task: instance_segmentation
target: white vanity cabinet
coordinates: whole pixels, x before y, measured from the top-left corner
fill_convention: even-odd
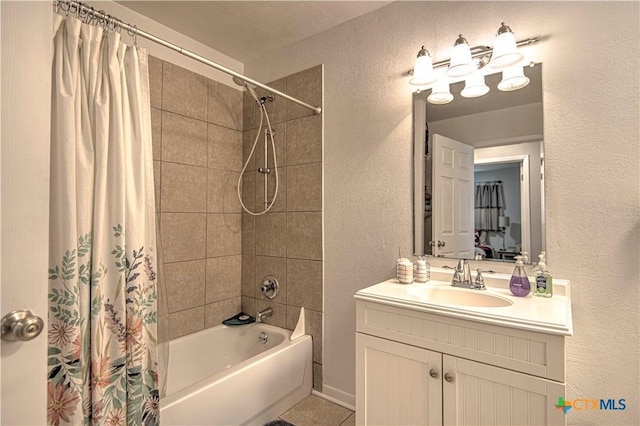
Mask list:
[[[565,424],[564,412],[554,407],[560,397],[565,395],[564,372],[564,336],[497,325],[407,308],[400,303],[367,300],[367,295],[356,295],[357,324],[356,345],[356,423],[363,425],[430,425],[434,424],[457,425],[472,424],[489,425],[494,424],[557,425]]]

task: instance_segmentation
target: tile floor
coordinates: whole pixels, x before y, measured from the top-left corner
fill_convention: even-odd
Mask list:
[[[339,405],[319,397],[312,394],[280,416],[279,419],[284,420],[296,426],[320,426],[355,426],[355,413],[352,411]]]

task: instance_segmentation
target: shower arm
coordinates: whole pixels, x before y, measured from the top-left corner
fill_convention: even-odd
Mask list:
[[[88,15],[110,26],[117,26],[128,31],[134,37],[139,36],[168,48],[181,54],[211,67],[275,94],[313,111],[315,115],[322,112],[321,107],[315,107],[300,100],[279,91],[219,64],[188,50],[163,39],[117,19],[103,11],[98,11],[84,3],[74,0],[60,0],[56,2],[56,7],[61,4],[66,4],[68,8],[74,7],[77,11],[78,15]]]

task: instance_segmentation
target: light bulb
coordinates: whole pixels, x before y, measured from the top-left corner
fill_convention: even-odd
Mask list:
[[[437,79],[437,75],[433,72],[432,59],[428,51],[422,45],[422,49],[418,53],[415,63],[414,68],[413,78],[410,79],[409,84],[417,86],[424,86],[433,83]]]
[[[446,72],[447,75],[451,77],[460,77],[468,75],[475,71],[476,68],[472,61],[469,45],[466,39],[460,34],[454,45],[451,56],[450,65]]]
[[[517,50],[516,40],[514,34],[508,26],[503,23],[498,30],[494,44],[492,57],[488,65],[493,68],[499,69],[506,68],[519,62],[523,59],[523,55]]]
[[[453,100],[453,96],[450,92],[449,85],[448,81],[442,80],[437,82],[434,86],[430,95],[428,96],[427,101],[433,104],[447,104]]]
[[[512,91],[517,90],[523,88],[529,84],[530,79],[524,75],[524,71],[522,66],[516,66],[509,68],[505,69],[502,73],[502,78],[501,82],[497,86],[499,90],[504,91]]]
[[[466,80],[464,89],[461,92],[461,96],[468,98],[470,98],[482,96],[489,92],[489,87],[485,83],[484,75],[483,75],[478,72],[471,74]]]

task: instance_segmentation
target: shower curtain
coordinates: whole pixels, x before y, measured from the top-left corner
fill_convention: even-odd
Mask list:
[[[475,184],[475,229],[478,231],[499,231],[498,217],[503,216],[505,207],[503,186],[502,182],[483,182]]]
[[[105,33],[102,27],[87,25],[72,17],[63,18],[55,15],[52,99],[49,302],[48,357],[48,423],[55,424],[159,424],[159,400],[156,345],[157,323],[157,260],[147,54],[145,50],[123,44],[117,31]]]

